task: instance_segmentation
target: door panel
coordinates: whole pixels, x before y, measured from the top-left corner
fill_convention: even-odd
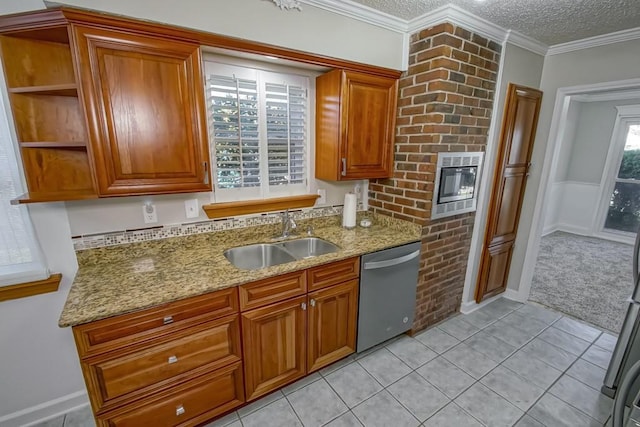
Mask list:
[[[357,314],[358,304],[358,287],[359,283],[357,279],[317,291],[309,294],[309,308],[308,341],[307,355],[309,373],[328,365],[354,352],[356,344]]]
[[[77,42],[76,53],[80,66],[80,78],[97,181],[100,195],[127,195],[211,190],[208,167],[209,156],[205,121],[199,46],[195,44],[146,37],[113,30],[74,26]]]
[[[342,120],[346,120],[345,133],[343,152],[341,157],[346,159],[346,176],[350,179],[365,177],[389,176],[390,154],[389,143],[393,144],[393,116],[395,109],[396,81],[388,78],[345,72],[346,81],[343,87],[344,91],[345,108],[342,113]]]
[[[502,291],[503,285],[506,281],[513,247],[513,241],[493,246],[485,249],[485,252],[483,258],[483,269],[486,275],[486,284],[485,296],[489,296]]]
[[[502,292],[506,289],[510,263],[521,211],[535,135],[542,94],[539,90],[518,86],[510,83],[508,88],[500,141],[489,207],[489,215],[485,231],[485,237],[476,290],[476,301],[480,302],[487,296]]]
[[[518,142],[533,140],[537,118],[539,102],[539,98],[531,98],[527,96],[527,91],[517,90],[517,96],[519,96],[517,108],[515,114],[515,124],[518,124],[514,127],[510,147],[508,161],[507,165],[522,164],[529,162],[530,156],[530,151],[528,146]]]
[[[248,402],[305,375],[306,309],[306,295],[257,309],[248,311],[242,314],[242,334],[245,370],[245,389]]]
[[[499,213],[496,223],[496,228],[494,232],[494,237],[490,244],[494,245],[500,241],[509,239],[514,240],[516,231],[518,208],[521,203],[521,190],[525,176],[521,173],[517,175],[507,176],[503,177],[502,189],[502,193],[500,202]]]

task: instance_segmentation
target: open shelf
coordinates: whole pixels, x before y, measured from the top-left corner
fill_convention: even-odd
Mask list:
[[[96,199],[99,197],[93,192],[77,192],[73,193],[67,192],[62,192],[54,193],[48,192],[50,193],[26,193],[10,201],[12,205],[46,202],[64,201]]]
[[[77,97],[77,84],[57,84],[55,85],[29,86],[22,87],[18,87],[10,88],[9,93],[23,94],[46,95],[58,96]]]

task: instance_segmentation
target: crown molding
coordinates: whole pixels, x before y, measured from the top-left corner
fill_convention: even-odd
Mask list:
[[[570,42],[550,46],[547,55],[553,55],[562,54],[584,49],[590,48],[622,42],[640,39],[640,27],[624,30],[606,34],[587,38]]]
[[[546,56],[549,48],[548,46],[530,37],[518,32],[514,30],[508,30],[504,41],[509,43],[522,48],[538,54],[542,56]]]
[[[507,32],[505,29],[473,14],[455,5],[449,4],[433,10],[423,15],[408,21],[408,31],[411,33],[436,25],[445,21],[462,26],[466,29],[495,41],[502,43],[505,39]]]
[[[305,4],[350,18],[361,21],[387,29],[396,32],[403,33],[407,33],[407,21],[405,20],[349,0],[299,0],[300,3]]]

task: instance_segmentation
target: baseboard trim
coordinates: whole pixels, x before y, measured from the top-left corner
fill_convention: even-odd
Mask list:
[[[60,416],[68,412],[79,409],[89,404],[87,392],[83,390],[27,408],[0,417],[0,427],[26,427],[38,424]]]
[[[461,304],[460,311],[463,314],[469,314],[498,299],[504,295],[504,293],[502,293],[486,299],[479,303],[476,303],[475,300],[469,301]]]
[[[504,293],[502,294],[505,298],[518,302],[525,303],[528,298],[528,296],[522,295],[522,292],[513,290],[514,289],[506,289]]]
[[[557,223],[552,225],[544,228],[542,232],[542,236],[545,236],[550,234],[556,231],[559,231]]]
[[[576,226],[571,224],[561,223],[556,225],[556,231],[561,231],[588,237],[592,236],[591,230],[587,227]]]

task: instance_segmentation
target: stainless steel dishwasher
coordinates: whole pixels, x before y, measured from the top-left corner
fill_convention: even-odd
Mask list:
[[[420,242],[413,243],[364,255],[361,260],[358,326],[357,346],[355,351],[360,352],[410,329],[414,318],[420,254]]]

